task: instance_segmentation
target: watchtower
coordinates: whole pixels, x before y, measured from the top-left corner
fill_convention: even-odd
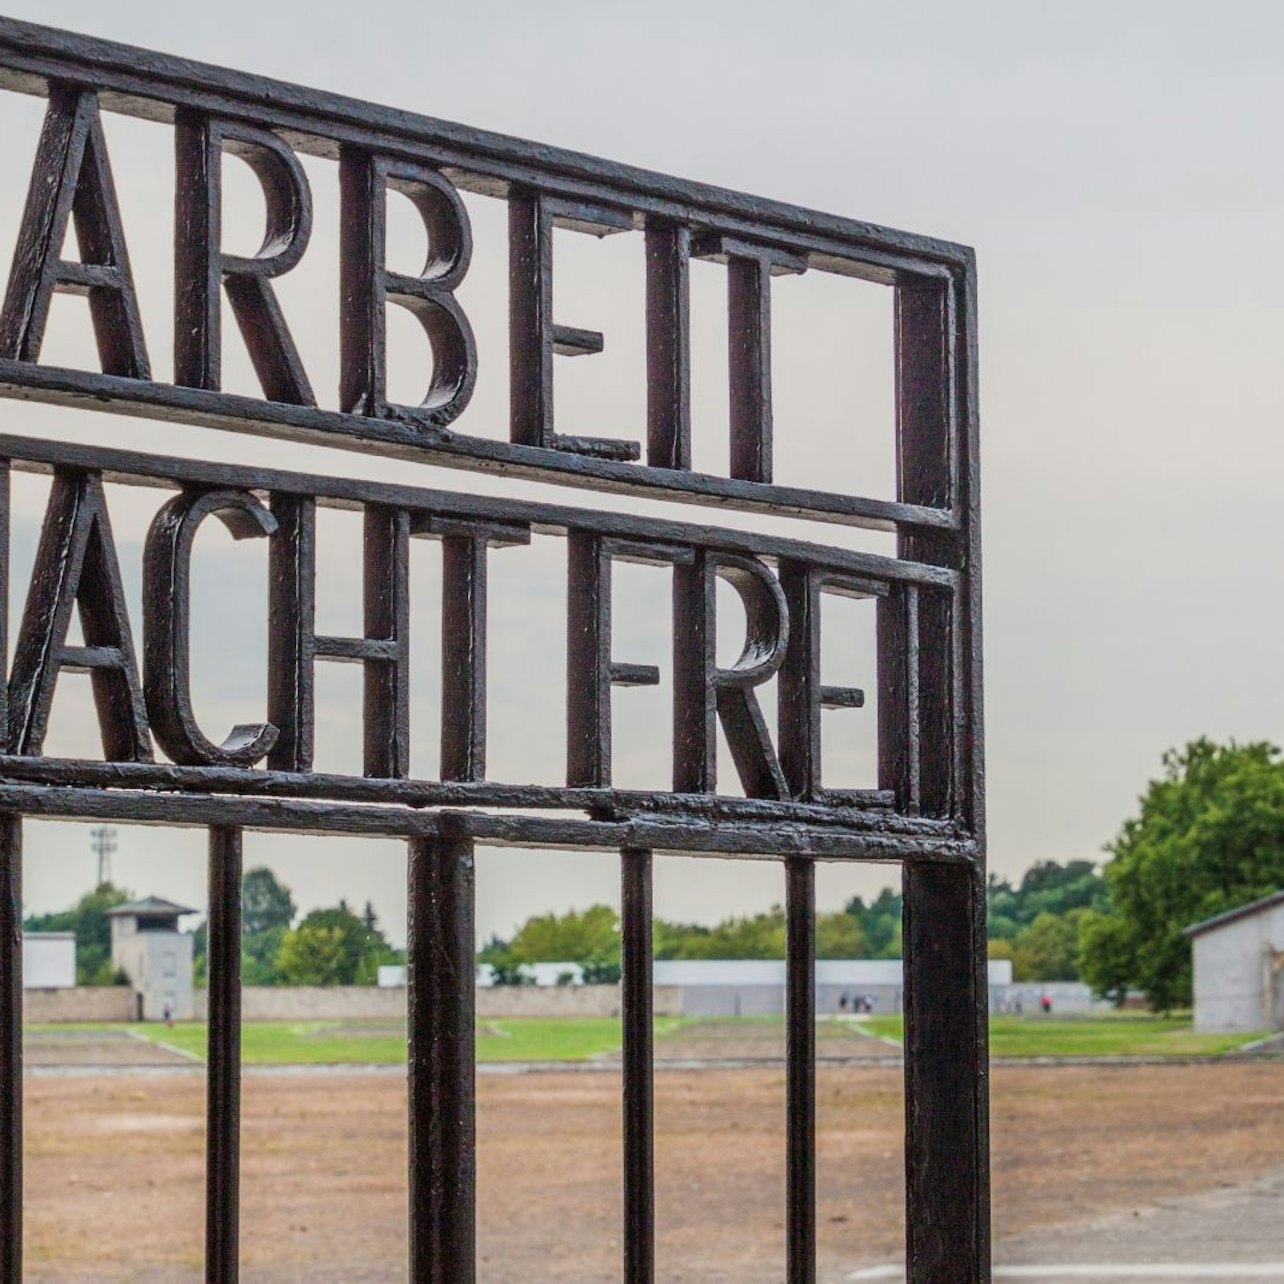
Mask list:
[[[107,912],[112,921],[112,964],[126,973],[135,992],[136,1016],[143,1020],[162,1020],[167,1011],[173,1019],[192,1019],[194,1015],[193,992],[193,937],[179,930],[180,917],[197,912],[162,898],[149,896],[114,908]]]

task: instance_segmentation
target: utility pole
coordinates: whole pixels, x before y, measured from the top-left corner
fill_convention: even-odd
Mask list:
[[[91,830],[91,845],[97,857],[98,870],[96,886],[100,887],[110,881],[110,856],[116,849],[115,828],[104,824]]]

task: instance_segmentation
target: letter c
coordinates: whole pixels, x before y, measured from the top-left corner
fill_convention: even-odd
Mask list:
[[[191,553],[197,529],[208,515],[217,515],[235,539],[273,535],[278,523],[267,507],[247,491],[225,490],[184,492],[167,503],[155,517],[147,535],[144,558],[144,689],[148,713],[157,742],[178,765],[252,766],[268,753],[280,733],[273,723],[236,725],[222,745],[210,741],[196,724],[191,701],[190,662],[190,613]]]

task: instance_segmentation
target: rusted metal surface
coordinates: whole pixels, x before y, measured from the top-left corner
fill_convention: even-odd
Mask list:
[[[0,565],[7,576],[9,470],[52,474],[52,488],[0,717],[0,881],[0,1280],[21,1278],[20,939],[17,903],[21,815],[200,826],[210,829],[211,1000],[207,1278],[237,1278],[239,871],[245,829],[399,836],[409,849],[411,1195],[407,1239],[412,1279],[462,1281],[475,1277],[475,1130],[472,1080],[474,847],[563,847],[620,852],[623,872],[625,1279],[655,1278],[650,1004],[651,854],[749,855],[782,863],[788,908],[787,1275],[792,1282],[815,1278],[814,934],[817,860],[899,862],[906,890],[908,1265],[915,1284],[989,1279],[975,264],[967,249],[332,96],[0,19],[0,87],[49,99],[0,320],[0,395],[160,418],[624,494],[893,530],[895,556],[861,553],[792,538],[590,509],[1,436]],[[894,292],[898,484],[892,499],[777,485],[771,356],[773,279],[807,271],[876,281]],[[487,768],[489,559],[519,559],[534,533],[564,538],[568,571],[565,783],[494,780]],[[556,423],[555,377],[561,360],[601,352],[603,335],[553,311],[554,230],[644,238],[647,403],[645,440],[564,434]],[[237,538],[268,541],[267,704],[259,720],[230,728],[201,726],[191,698],[191,553],[200,526],[215,517]],[[152,377],[101,113],[122,112],[173,126],[176,171],[174,383]],[[673,667],[671,788],[624,790],[612,783],[612,690],[660,682],[660,665],[619,658],[612,639],[612,569],[622,560],[661,568],[673,584]],[[455,426],[483,372],[471,323],[456,295],[474,252],[464,191],[508,205],[510,440],[472,437]],[[274,285],[308,253],[313,201],[301,154],[338,162],[341,239],[336,408],[321,405],[319,372],[305,368]],[[692,470],[690,262],[695,257],[726,265],[730,460],[725,477]],[[317,512],[327,507],[362,514],[365,599],[360,637],[317,633]],[[410,707],[411,540],[442,543],[440,726],[412,726]],[[315,772],[316,667],[331,661],[362,666],[362,775]],[[867,600],[878,620],[878,668],[860,688],[827,684],[820,663],[823,605],[833,594]],[[822,710],[858,719],[871,691],[878,706],[879,779],[875,788],[838,790],[821,778]],[[101,759],[53,759],[41,753],[61,671],[89,671],[102,742]],[[158,492],[143,554],[144,618],[131,622],[105,484]],[[258,254],[233,256],[222,249],[222,160],[227,154],[245,159],[263,190],[266,225]],[[87,294],[101,368],[69,370],[39,360],[54,293]],[[420,404],[390,402],[386,373],[387,308],[414,314],[433,351]],[[408,196],[428,232],[429,259],[417,276],[391,271],[385,251],[388,191]],[[224,298],[251,357],[261,396],[222,391],[220,340]],[[737,594],[748,624],[738,660],[717,663],[717,584]],[[438,778],[411,776],[411,746],[426,733],[441,740]],[[727,741],[737,781],[718,780],[718,733]],[[73,609],[83,621],[83,646],[67,641]],[[762,699],[776,679],[775,735]],[[82,259],[60,257],[73,224]]]

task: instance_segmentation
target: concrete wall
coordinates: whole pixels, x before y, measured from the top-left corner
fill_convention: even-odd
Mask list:
[[[25,989],[23,999],[23,1020],[32,1023],[67,1022],[120,1022],[132,1019],[135,1009],[134,995],[130,987],[120,986],[104,987],[80,987],[51,990]]]
[[[332,987],[289,986],[285,987],[244,987],[242,993],[242,1021],[379,1020],[404,1020],[407,1012],[406,990],[383,989],[373,986],[336,986]],[[197,1020],[206,1020],[208,1011],[207,991],[203,988],[195,990],[194,1007]]]
[[[1110,1000],[1094,998],[1090,986],[1077,982],[1035,982],[1014,983],[1003,987],[991,987],[991,1013],[1032,1015],[1041,1013],[1041,999],[1045,993],[1051,1001],[1051,1015],[1079,1015],[1113,1010],[1114,1005]]]
[[[246,987],[242,994],[242,1020],[346,1020],[403,1021],[407,1013],[407,990],[366,986],[343,987]],[[599,985],[578,987],[503,986],[476,989],[476,1008],[478,1019],[516,1017],[586,1017],[619,1015],[621,994],[617,985]],[[680,995],[675,989],[658,986],[654,992],[654,1010],[659,1017],[680,1014]],[[198,1021],[207,1018],[207,998],[204,989],[196,991],[195,1009]]]
[[[1278,974],[1272,987],[1269,972],[1269,949],[1284,950],[1284,904],[1206,931],[1193,939],[1195,1029],[1202,1032],[1238,1031],[1243,1032],[1282,1028],[1284,987]]]

